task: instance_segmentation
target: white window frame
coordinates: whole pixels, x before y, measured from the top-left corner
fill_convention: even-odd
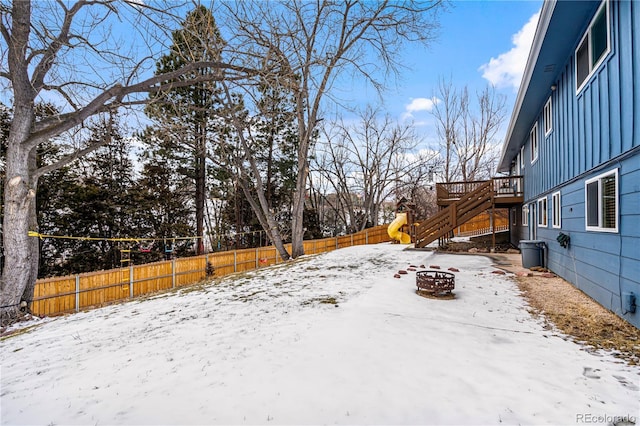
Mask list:
[[[538,157],[539,146],[538,133],[538,123],[537,120],[530,132],[529,137],[530,148],[531,156],[531,164],[533,164],[537,161]]]
[[[619,169],[616,168],[589,179],[585,181],[585,226],[587,231],[604,232],[617,233],[619,228]],[[615,207],[614,211],[615,219],[615,228],[603,227],[602,200],[603,200],[602,187],[601,183],[603,179],[612,175],[615,176],[615,194],[614,198],[615,202]],[[597,200],[598,204],[597,208],[598,216],[598,226],[590,226],[588,223],[589,206],[588,191],[588,185],[594,182],[599,182],[597,187],[598,191]]]
[[[559,191],[552,194],[552,228],[561,228],[561,212],[562,208],[561,203],[561,195],[560,191]]]
[[[574,53],[575,63],[574,77],[576,84],[576,94],[580,93],[583,88],[587,85],[595,71],[597,70],[611,51],[611,40],[610,17],[609,0],[603,0],[583,36]],[[597,62],[593,65],[592,56],[591,31],[596,19],[601,13],[603,8],[605,8],[605,18],[607,26],[607,48]],[[578,83],[578,52],[586,41],[588,48],[589,72],[582,82]]]
[[[528,205],[523,205],[521,210],[522,218],[522,226],[528,226],[529,213],[529,209]]]
[[[537,225],[540,227],[548,227],[548,201],[546,196],[537,200]]]
[[[525,153],[525,148],[523,145],[520,150],[520,173],[523,173],[525,165],[525,157],[524,159]]]
[[[552,100],[551,96],[550,96],[544,107],[544,129],[545,137],[548,137],[551,133],[553,129],[552,106]]]

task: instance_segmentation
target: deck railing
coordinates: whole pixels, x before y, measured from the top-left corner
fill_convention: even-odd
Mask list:
[[[475,190],[487,181],[452,182],[444,183],[436,183],[436,193],[438,201],[444,201],[459,200],[463,195]],[[523,197],[523,176],[507,176],[505,177],[496,177],[491,179],[494,196],[499,197]]]

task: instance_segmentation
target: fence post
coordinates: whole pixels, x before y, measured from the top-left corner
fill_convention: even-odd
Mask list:
[[[258,269],[259,267],[259,252],[257,247],[255,250],[255,269]]]
[[[351,246],[355,245],[354,244],[354,234],[351,234],[351,239],[350,237],[351,241]]]
[[[78,275],[76,275],[75,280],[75,311],[78,312],[79,312],[79,301],[80,281],[80,276]]]
[[[336,251],[339,247],[338,241],[338,237],[336,235],[335,239],[336,237],[335,246]]]
[[[134,297],[134,269],[133,265],[130,265],[129,272],[129,297],[132,298]]]
[[[176,260],[174,257],[171,261],[172,279],[172,288],[175,288],[176,282]]]
[[[234,250],[234,272],[237,272],[237,252],[238,251]]]
[[[366,229],[365,232],[365,244],[368,245],[369,243],[368,233],[368,229]]]

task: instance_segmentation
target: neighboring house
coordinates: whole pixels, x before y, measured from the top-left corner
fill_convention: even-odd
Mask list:
[[[640,1],[544,1],[540,18],[497,170],[523,176],[524,204],[512,208],[512,242],[516,244],[521,240],[543,240],[546,244],[545,263],[548,268],[635,326],[640,328],[640,308],[635,308],[634,297],[640,300],[640,27]]]

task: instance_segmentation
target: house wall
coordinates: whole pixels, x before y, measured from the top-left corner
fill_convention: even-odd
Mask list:
[[[594,75],[590,76],[587,84],[577,95],[575,88],[574,51],[581,39],[575,40],[575,44],[557,80],[557,90],[549,92],[552,99],[553,131],[548,137],[544,137],[543,116],[544,103],[540,108],[537,121],[539,141],[538,160],[531,165],[530,141],[525,142],[524,187],[525,204],[534,203],[543,196],[548,197],[548,227],[538,228],[536,238],[547,243],[547,265],[551,270],[636,326],[640,328],[640,308],[633,314],[623,314],[621,292],[632,291],[640,301],[640,84],[633,84],[640,81],[640,55],[631,53],[640,48],[640,2],[613,1],[609,4],[611,31],[611,50]],[[586,231],[585,214],[585,180],[616,168],[619,172],[619,228],[617,233]],[[560,228],[552,228],[552,206],[551,193],[561,191],[562,220]],[[535,225],[535,217],[530,217],[529,227],[524,227],[520,217],[513,229],[513,243],[529,237],[529,228]],[[560,232],[570,235],[571,241],[568,249],[561,248],[556,239]]]

